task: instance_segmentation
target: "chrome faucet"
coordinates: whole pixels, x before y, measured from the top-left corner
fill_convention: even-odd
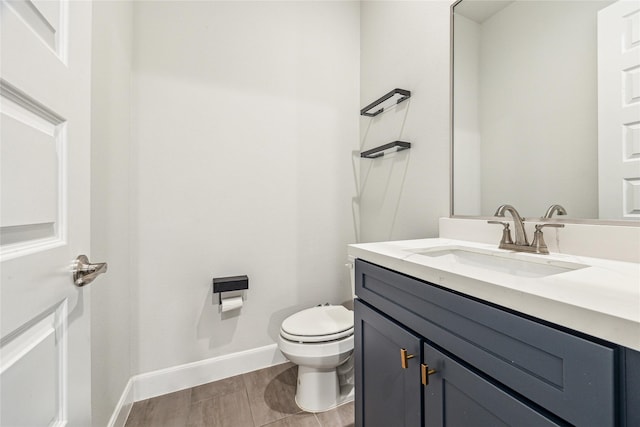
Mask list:
[[[506,249],[524,252],[531,252],[541,254],[549,254],[548,248],[543,237],[542,228],[546,227],[563,228],[564,224],[539,224],[535,225],[534,241],[529,245],[524,226],[524,220],[513,206],[506,204],[500,206],[496,211],[494,216],[499,217],[505,217],[505,212],[509,212],[513,218],[515,231],[515,243],[511,239],[510,226],[509,222],[491,220],[487,223],[503,225],[503,234],[499,246],[500,249]],[[559,214],[566,215],[566,211],[561,205],[552,205],[544,216],[549,219],[556,210]]]
[[[523,219],[514,207],[505,203],[504,205],[499,206],[494,215],[494,216],[499,217],[505,217],[505,211],[510,213],[513,218],[514,222],[515,234],[515,241],[514,245],[519,246],[527,246],[529,245],[524,227]]]
[[[566,209],[562,206],[558,204],[555,204],[550,206],[544,215],[543,218],[548,219],[552,217],[554,213],[557,213],[557,215],[567,215],[567,213]]]

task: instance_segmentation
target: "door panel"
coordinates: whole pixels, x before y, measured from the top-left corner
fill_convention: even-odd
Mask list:
[[[91,39],[91,3],[74,1],[4,0],[0,4],[2,48],[1,52],[0,99],[0,258],[2,265],[0,291],[0,385],[1,405],[0,425],[29,427],[53,425],[90,426],[90,371],[89,288],[77,288],[70,277],[76,255],[89,252],[90,53]]]
[[[417,427],[421,425],[420,345],[420,341],[417,337],[356,299],[355,304],[355,327],[356,423],[357,427]],[[414,357],[408,360],[406,369],[402,368],[400,352],[403,348]]]
[[[66,386],[62,363],[65,355],[66,334],[60,321],[65,315],[66,304],[64,304],[44,318],[25,328],[3,346],[2,357],[2,426],[42,426],[49,425],[61,418],[59,414],[65,409],[60,405],[64,402],[58,397],[62,389]],[[31,375],[24,375],[27,371]]]
[[[62,19],[66,18],[66,13],[63,9],[66,5],[64,1],[56,0],[9,0],[7,2],[18,16],[21,18],[25,26],[31,30],[42,42],[52,50],[59,54],[61,50],[64,31],[67,28]]]
[[[65,120],[32,99],[3,80],[0,84],[1,107],[0,116],[1,159],[2,181],[0,185],[0,250],[4,260],[14,257],[33,249],[42,249],[46,238],[46,248],[61,244],[63,238],[62,231],[64,226],[62,209],[65,192],[60,179],[66,174],[64,160],[61,155],[65,151],[66,137],[64,132]]]

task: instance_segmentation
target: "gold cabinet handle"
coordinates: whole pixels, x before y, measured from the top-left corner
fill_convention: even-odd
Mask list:
[[[408,367],[408,360],[413,358],[416,357],[412,354],[408,354],[407,350],[403,348],[401,350],[400,348],[401,363],[402,369],[407,369]]]
[[[437,371],[434,369],[430,369],[428,365],[424,364],[421,364],[421,381],[424,386],[428,386],[429,384],[429,375],[435,374]]]

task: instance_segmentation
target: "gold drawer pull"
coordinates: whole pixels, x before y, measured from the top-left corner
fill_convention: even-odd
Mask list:
[[[424,364],[421,364],[421,377],[422,383],[425,387],[429,385],[429,375],[435,374],[437,371],[434,369],[429,369],[428,365]]]
[[[407,350],[403,348],[400,351],[401,359],[401,363],[402,369],[407,369],[408,367],[408,360],[416,357],[412,354],[408,354]]]

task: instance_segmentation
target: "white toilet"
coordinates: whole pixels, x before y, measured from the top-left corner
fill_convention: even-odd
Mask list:
[[[354,321],[353,312],[340,305],[320,305],[295,313],[284,320],[281,327],[278,345],[281,352],[292,362],[298,365],[298,376],[295,400],[299,407],[308,412],[323,412],[353,399],[353,364],[350,358],[354,348]]]
[[[286,358],[298,365],[298,375],[296,393],[296,403],[302,409],[309,412],[321,412],[332,408],[346,401],[349,393],[341,390],[338,375],[336,368],[346,362],[352,354],[354,347],[353,326],[354,328],[353,312],[342,306],[324,305],[303,310],[290,316],[283,321],[279,338],[279,348]]]

